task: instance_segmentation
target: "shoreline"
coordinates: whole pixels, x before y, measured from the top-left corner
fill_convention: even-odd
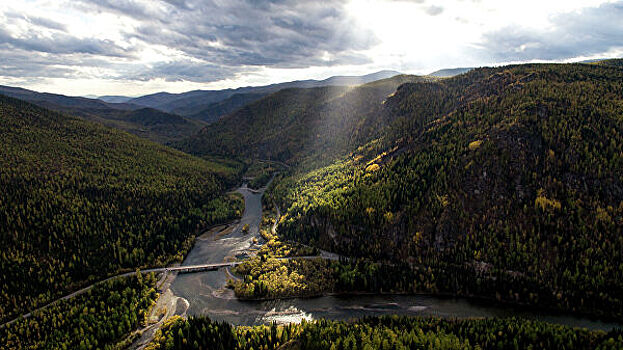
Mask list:
[[[469,295],[469,296],[447,293],[428,293],[390,292],[375,292],[356,291],[352,292],[331,292],[308,295],[256,298],[243,298],[236,296],[239,301],[251,303],[282,300],[303,299],[310,299],[328,297],[337,297],[376,296],[402,296],[400,297],[418,296],[452,300],[461,299],[474,304],[487,304],[510,309],[517,309],[517,311],[534,312],[545,311],[549,314],[555,316],[575,318],[579,319],[584,318],[593,322],[610,323],[618,325],[618,328],[623,329],[623,321],[613,317],[603,316],[592,314],[562,310],[557,308],[550,308],[538,305],[508,302],[501,301],[494,299],[476,295]],[[431,316],[429,317],[434,317],[445,318],[442,316]],[[504,318],[502,317],[493,317],[496,318]]]

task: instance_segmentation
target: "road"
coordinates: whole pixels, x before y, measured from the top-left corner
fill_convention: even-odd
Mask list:
[[[155,268],[140,270],[140,273],[161,273],[176,272],[181,274],[186,273],[209,271],[214,271],[222,268],[235,267],[243,262],[237,261],[238,262],[233,262],[179,266],[171,267]],[[17,321],[21,318],[27,318],[31,317],[32,313],[41,311],[62,301],[84,294],[95,286],[116,278],[120,278],[132,276],[137,274],[137,271],[134,271],[113,276],[97,282],[72,293],[62,297],[50,303],[31,311],[1,325],[0,328],[11,324]],[[278,260],[305,259],[310,259],[319,258],[322,256],[306,256],[302,257],[297,257],[281,258]]]
[[[242,262],[238,261],[236,262],[210,263],[186,265],[169,267],[152,268],[139,271],[142,273],[163,273],[176,272],[180,274],[205,271],[214,271],[223,268],[235,267]],[[42,311],[64,300],[67,300],[83,294],[87,292],[95,286],[116,278],[122,278],[136,275],[138,271],[133,271],[112,276],[94,283],[81,289],[53,301],[47,304],[0,325],[2,327],[12,324],[22,318],[29,318],[33,313]],[[316,256],[308,256],[279,258],[279,260],[304,259],[311,259],[322,258],[330,260],[339,260],[339,255],[320,250],[320,255]],[[281,213],[278,206],[275,205],[277,212],[276,220],[272,228],[273,233],[275,233]],[[266,187],[259,191],[257,191],[244,186],[239,189],[248,191],[255,194],[262,194]],[[261,216],[261,206],[259,212]],[[284,164],[282,166],[288,166]]]
[[[169,267],[145,269],[140,271],[142,273],[148,273],[155,272],[153,273],[170,272],[186,273],[216,270],[226,267],[233,267],[241,263],[239,262],[227,262],[229,263],[206,264],[186,266]],[[50,303],[31,311],[1,325],[0,326],[1,327],[12,324],[21,318],[28,318],[35,312],[41,311],[64,300],[70,299],[85,293],[95,286],[116,278],[121,278],[135,275],[138,271],[134,271],[113,276],[97,282],[72,293],[62,297]]]

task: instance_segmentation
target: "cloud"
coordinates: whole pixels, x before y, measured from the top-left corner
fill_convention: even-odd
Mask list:
[[[0,11],[0,78],[49,79],[113,80],[125,84],[169,86],[190,86],[197,88],[209,83],[212,87],[266,83],[293,77],[297,79],[316,78],[333,74],[356,74],[377,69],[397,69],[415,72],[451,66],[475,65],[540,59],[559,60],[623,50],[623,1],[577,10],[587,3],[550,2],[532,11],[515,11],[518,6],[494,1],[456,0],[443,3],[423,0],[322,0],[316,1],[280,0],[31,0],[9,2]],[[551,15],[567,8],[575,12]]]
[[[499,61],[555,60],[602,54],[615,49],[623,48],[623,2],[602,4],[598,7],[586,8],[579,11],[556,15],[550,19],[552,26],[548,29],[527,28],[516,25],[489,32],[485,34],[479,50],[482,55],[489,56],[492,61]]]
[[[87,38],[79,38],[69,35],[61,33],[54,33],[49,36],[45,36],[32,33],[24,37],[16,37],[5,31],[0,28],[0,47],[20,49],[36,52],[40,52],[54,54],[68,54],[81,53],[97,55],[122,57],[131,55],[131,53],[117,45],[112,41]]]
[[[310,2],[291,0],[163,0],[156,1],[138,0],[73,0],[59,5],[86,19],[110,16],[120,19],[109,29],[112,35],[82,35],[69,25],[44,16],[26,15],[26,11],[12,10],[0,11],[0,53],[4,57],[0,72],[4,76],[70,77],[72,73],[83,75],[90,71],[99,78],[104,74],[119,79],[137,80],[162,79],[166,81],[187,81],[207,83],[232,78],[242,72],[253,72],[263,67],[274,68],[304,68],[312,66],[356,65],[370,63],[370,58],[360,53],[376,44],[377,40],[371,31],[361,27],[345,11],[346,0]],[[160,57],[154,61],[147,56],[156,51]]]
[[[146,81],[157,78],[164,78],[165,81],[171,82],[176,81],[211,82],[218,81],[233,77],[237,70],[224,66],[216,65],[205,62],[196,62],[185,60],[187,61],[160,62],[148,67],[129,67],[127,74],[123,75],[122,79]]]
[[[34,78],[38,77],[57,78],[80,77],[82,75],[76,71],[75,67],[86,64],[95,65],[105,64],[107,61],[86,58],[81,55],[75,56],[66,56],[62,58],[46,57],[46,55],[26,50],[10,48],[10,49],[0,47],[0,56],[3,60],[0,64],[0,76],[4,77],[25,78]]]
[[[327,1],[313,2],[289,0],[257,0],[253,1],[231,0],[226,1],[172,0],[161,2],[159,6],[134,0],[115,1],[109,0],[99,1],[81,0],[82,8],[94,11],[110,11],[132,17],[139,23],[134,32],[125,33],[127,40],[135,39],[150,44],[165,45],[180,51],[190,57],[216,64],[227,65],[266,66],[279,68],[292,67],[302,68],[314,65],[333,65],[348,62],[355,64],[368,61],[356,52],[366,50],[378,42],[371,31],[361,27],[349,17],[344,8],[346,1]]]
[[[443,7],[439,6],[431,5],[433,6],[429,6],[426,10],[426,13],[432,16],[435,16],[441,14],[443,11]]]

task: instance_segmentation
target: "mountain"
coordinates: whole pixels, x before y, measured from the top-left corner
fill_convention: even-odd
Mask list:
[[[98,97],[94,97],[102,101],[109,103],[127,103],[130,99],[131,101],[132,97],[122,96],[100,96]]]
[[[517,302],[619,318],[623,318],[623,152],[623,72],[620,59],[593,64],[532,64],[476,69],[448,78],[400,76],[355,87],[289,88],[264,97],[202,129],[201,133],[174,144],[180,149],[197,155],[214,154],[245,158],[273,159],[289,163],[292,167],[272,192],[283,213],[278,232],[283,238],[306,242],[341,254],[431,269],[445,292],[462,295],[475,295],[508,302]]]
[[[389,70],[385,70],[361,76],[336,76],[320,81],[316,83],[311,83],[311,86],[305,84],[299,87],[307,87],[330,86],[348,86],[365,84],[371,82],[379,80],[384,79],[390,78],[401,74],[400,72]]]
[[[66,110],[70,113],[84,118],[88,120],[98,122],[104,125],[129,132],[138,136],[146,138],[164,144],[185,138],[198,132],[205,124],[201,121],[182,117],[178,115],[167,113],[151,108],[140,108],[135,110],[127,111],[110,110],[106,111],[101,110],[97,111],[78,109],[72,109]]]
[[[176,94],[164,92],[155,93],[134,98],[128,102],[141,106],[155,108],[165,111],[171,111],[172,109],[167,107],[168,104],[179,99],[190,98],[196,98],[207,97],[214,94],[220,97],[217,98],[226,98],[220,96],[228,94],[226,93],[220,93],[221,90],[211,91],[195,90],[187,92]],[[216,101],[209,101],[214,103]],[[232,90],[229,89],[225,91]]]
[[[473,68],[453,68],[449,69],[444,69],[438,70],[427,75],[431,76],[444,78],[451,77],[469,72],[469,71],[475,69]]]
[[[212,103],[200,111],[194,114],[188,116],[188,118],[203,121],[207,123],[211,123],[215,122],[224,116],[237,110],[246,105],[256,101],[265,96],[265,94],[259,93],[237,93],[221,101]]]
[[[612,67],[619,68],[623,67],[623,59],[602,59],[600,60],[593,60],[589,63],[605,66],[609,66]]]
[[[623,72],[620,59],[603,64],[534,64],[475,69],[451,78],[402,84],[374,115],[383,115],[387,123],[367,141],[347,147],[350,151],[331,163],[318,165],[305,162],[276,184],[273,195],[281,209],[280,235],[343,254],[409,265],[436,277],[434,286],[413,281],[417,290],[483,297],[507,302],[522,303],[623,319],[623,123]],[[285,111],[273,114],[271,125],[290,131],[305,114],[284,105]],[[233,151],[245,156],[257,147],[240,134],[233,138],[242,144]],[[313,138],[298,137],[299,141],[313,144]],[[279,132],[270,130],[263,139],[269,139]],[[330,153],[320,147],[317,152]]]
[[[195,117],[202,120],[213,120],[215,115],[219,116],[229,113],[242,106],[239,102],[226,102],[222,104],[217,103],[239,94],[236,101],[252,102],[253,98],[257,98],[288,88],[305,88],[329,86],[348,86],[364,84],[377,80],[388,78],[401,74],[398,72],[385,70],[362,76],[336,76],[323,80],[303,80],[253,87],[243,87],[235,89],[215,90],[197,90],[179,94],[159,93],[144,96],[132,99],[128,102],[134,104],[154,108],[188,117]],[[214,107],[218,112],[212,111]]]
[[[128,104],[114,104],[94,99],[82,97],[75,97],[49,93],[42,93],[26,89],[6,86],[0,86],[0,94],[20,99],[43,106],[55,106],[68,109],[74,108],[96,110],[108,110],[112,109],[119,110],[131,110],[141,108],[137,106]]]
[[[209,162],[132,135],[94,123],[45,109],[17,99],[0,96],[0,134],[3,145],[0,149],[0,237],[3,248],[0,257],[0,323],[41,305],[84,285],[120,271],[132,271],[145,266],[162,266],[181,259],[190,247],[195,234],[205,226],[235,217],[242,203],[221,194],[239,179],[241,168],[235,163]]]
[[[111,103],[100,100],[81,97],[72,97],[56,94],[38,92],[25,89],[5,86],[0,86],[0,94],[24,100],[46,108],[82,117],[88,120],[99,122],[105,125],[130,132],[139,136],[163,143],[170,142],[190,135],[198,131],[203,125],[201,121],[187,119],[173,114],[165,113],[161,111],[132,104],[124,103]]]
[[[310,88],[290,88],[281,90],[245,106],[202,129],[199,133],[181,141],[174,143],[175,147],[192,154],[199,155],[217,154],[229,157],[237,157],[269,159],[291,162],[297,162],[308,156],[325,161],[371,137],[388,122],[382,113],[383,102],[402,83],[432,79],[425,77],[400,75],[354,87],[340,86],[333,86]]]

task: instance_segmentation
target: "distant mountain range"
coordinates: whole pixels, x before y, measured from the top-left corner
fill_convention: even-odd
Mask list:
[[[69,113],[163,143],[179,140],[194,134],[207,123],[212,123],[266,96],[287,88],[314,88],[331,86],[346,87],[361,85],[398,76],[400,72],[389,70],[384,70],[375,73],[359,76],[335,76],[322,80],[301,80],[267,85],[218,90],[196,90],[176,94],[163,92],[137,97],[114,95],[100,96],[96,98],[68,96],[50,93],[43,93],[15,87],[0,86],[0,94],[20,99],[54,110]],[[430,75],[441,77],[447,77],[467,71],[472,68],[458,68],[438,71]]]
[[[24,100],[46,108],[72,114],[160,142],[169,142],[189,136],[198,131],[201,127],[237,110],[242,107],[272,93],[288,88],[307,88],[327,86],[355,86],[399,75],[396,71],[385,70],[361,76],[336,76],[321,80],[302,80],[261,86],[219,90],[197,90],[176,94],[162,92],[134,98],[117,95],[78,97],[49,93],[43,93],[16,87],[0,86],[0,94]]]
[[[188,136],[198,131],[205,124],[199,121],[160,111],[155,109],[127,103],[109,103],[101,100],[82,97],[74,97],[48,93],[42,93],[26,89],[4,86],[0,86],[0,94],[19,99],[56,111],[64,112],[119,129],[159,142],[164,143]]]
[[[286,161],[295,161],[311,156],[321,159],[327,159],[356,145],[372,137],[389,122],[383,112],[384,101],[404,83],[438,80],[427,76],[398,75],[390,78],[375,81],[354,87],[342,86],[326,86],[310,88],[288,88],[264,97],[245,106],[209,125],[191,137],[172,144],[185,152],[201,156],[217,154],[227,157],[233,156],[246,158],[275,159]]]
[[[382,79],[389,78],[401,74],[397,71],[385,70],[361,76],[336,76],[321,80],[304,80],[272,84],[264,86],[244,87],[234,89],[212,90],[197,90],[176,94],[162,92],[143,96],[125,101],[129,103],[157,109],[168,112],[209,122],[216,120],[221,116],[232,112],[248,103],[255,101],[262,97],[286,88],[309,88],[327,86],[350,86],[359,85]]]
[[[100,97],[96,97],[96,98],[105,102],[112,103],[125,103],[133,99],[133,97],[121,96],[98,96]]]

